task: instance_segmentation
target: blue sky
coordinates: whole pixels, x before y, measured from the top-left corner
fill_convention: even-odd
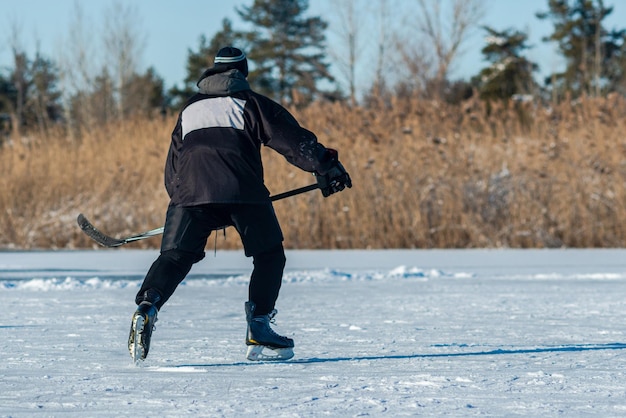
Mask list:
[[[223,18],[230,18],[236,28],[242,28],[235,10],[235,6],[250,5],[253,1],[195,0],[125,0],[123,4],[133,4],[138,14],[137,29],[146,36],[145,49],[140,61],[143,68],[153,66],[169,88],[175,84],[183,85],[188,48],[197,49],[199,36],[203,34],[209,39],[220,29]],[[12,66],[8,41],[11,34],[11,28],[17,26],[21,44],[28,51],[34,51],[38,42],[44,55],[54,59],[68,38],[68,26],[72,20],[74,4],[78,1],[95,31],[101,26],[103,13],[115,0],[0,0],[0,67]],[[550,33],[552,29],[550,22],[537,20],[535,12],[547,10],[547,0],[485,0],[486,15],[483,23],[499,30],[511,28],[527,31],[533,48],[527,55],[541,66],[541,74],[547,74],[558,68],[560,61],[556,55],[554,47],[541,42],[541,37]],[[451,74],[453,78],[465,78],[477,73],[484,64],[480,53],[483,43],[483,31],[475,31],[464,45],[464,50]],[[626,26],[626,0],[606,0],[605,5],[614,7],[614,12],[607,21],[608,28],[620,28]],[[329,21],[332,0],[309,0],[309,15],[319,15]],[[403,6],[414,4],[415,0],[397,0]],[[332,49],[332,34],[328,44]]]

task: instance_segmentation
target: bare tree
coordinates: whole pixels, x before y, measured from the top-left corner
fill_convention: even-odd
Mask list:
[[[483,0],[417,0],[419,14],[416,20],[416,28],[425,39],[423,44],[429,46],[429,52],[432,57],[430,63],[431,68],[428,74],[421,76],[427,78],[427,84],[432,86],[434,95],[439,96],[447,78],[453,60],[458,57],[462,44],[468,37],[469,30],[477,28],[485,13]],[[419,56],[423,56],[425,51],[421,50],[416,51],[413,46],[414,42],[402,42],[403,55],[408,58]],[[423,58],[417,68],[423,69],[423,64],[429,62]]]
[[[397,80],[395,84],[396,93],[403,95],[407,94],[411,94],[416,91],[425,91],[432,77],[434,62],[428,43],[419,41],[415,42],[407,42],[405,39],[406,34],[395,33],[393,42],[399,55],[394,60],[396,71]]]
[[[138,22],[138,13],[135,7],[118,1],[112,4],[111,8],[106,11],[105,16],[103,38],[105,55],[105,61],[114,83],[115,98],[117,106],[117,112],[119,116],[127,115],[132,112],[133,104],[129,92],[129,84],[138,71],[141,54],[145,46],[145,37],[140,33]]]
[[[15,99],[12,107],[11,114],[12,123],[15,135],[19,135],[20,131],[24,124],[26,97],[28,82],[27,78],[28,66],[27,56],[21,41],[21,33],[18,24],[14,22],[11,28],[10,42],[13,58],[13,72],[11,77],[11,81],[15,90]]]
[[[98,65],[96,58],[93,36],[94,31],[89,29],[94,27],[92,23],[88,22],[79,1],[75,0],[70,23],[68,27],[68,38],[62,41],[62,45],[59,49],[60,81],[63,98],[65,118],[71,128],[74,128],[81,124],[91,125],[93,121],[92,105],[89,99],[89,93],[93,88],[94,79],[97,72]],[[74,129],[69,129],[70,135],[74,133]]]
[[[356,95],[357,85],[357,66],[359,61],[362,56],[362,30],[366,29],[365,24],[366,17],[363,12],[368,0],[338,0],[332,4],[336,13],[332,28],[339,38],[339,44],[330,49],[336,65],[338,69],[342,74],[347,82],[351,105],[355,105],[357,101]]]
[[[330,22],[335,41],[329,49],[335,66],[341,74],[343,81],[347,87],[350,102],[354,105],[359,99],[359,91],[367,85],[368,91],[362,93],[361,99],[371,95],[377,97],[381,96],[392,81],[398,75],[394,69],[394,65],[398,60],[389,52],[395,48],[394,39],[398,37],[396,33],[402,29],[400,14],[403,10],[397,5],[403,2],[397,0],[337,0],[332,3],[333,18]]]
[[[442,80],[447,76],[448,70],[453,59],[457,56],[460,47],[467,34],[472,27],[476,27],[478,23],[484,16],[483,2],[480,0],[452,0],[452,12],[450,20],[450,24],[446,26],[442,21],[441,2],[437,0],[419,0],[420,8],[422,12],[422,18],[420,22],[420,28],[433,43],[435,49],[437,62],[436,74],[435,79]]]
[[[593,80],[591,84],[594,88],[592,95],[596,97],[600,97],[601,91],[602,64],[603,47],[601,35],[601,13],[599,12],[595,14],[595,27],[597,28],[594,34],[594,39]],[[605,10],[603,0],[598,0],[598,10]]]
[[[74,4],[73,17],[68,28],[68,39],[64,40],[60,60],[62,89],[64,93],[65,116],[71,127],[85,126],[89,127],[130,113],[135,108],[137,97],[136,90],[129,85],[137,78],[137,72],[146,38],[140,33],[136,8],[120,1],[110,4],[109,8],[104,10],[101,30],[94,30],[95,26],[83,12],[81,3],[77,0]],[[93,38],[95,33],[100,34],[99,38]]]
[[[375,93],[381,94],[385,89],[385,76],[384,72],[385,64],[387,61],[388,48],[389,42],[392,36],[391,31],[392,26],[390,23],[390,4],[389,0],[379,0],[377,7],[378,31],[376,69],[374,87]]]

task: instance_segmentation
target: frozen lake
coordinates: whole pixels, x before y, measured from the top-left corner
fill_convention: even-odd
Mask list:
[[[379,251],[287,251],[288,259],[275,328],[296,341],[295,358],[284,363],[253,363],[245,360],[245,304],[251,261],[240,252],[208,252],[160,313],[149,356],[141,367],[132,366],[126,345],[135,292],[157,251],[117,250],[38,252],[0,252],[0,298],[3,307],[0,319],[0,417],[41,416],[238,416],[319,417],[447,415],[530,416],[626,416],[626,250],[401,250]]]

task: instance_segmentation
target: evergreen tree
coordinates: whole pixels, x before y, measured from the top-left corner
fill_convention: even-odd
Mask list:
[[[526,44],[527,35],[521,32],[510,29],[503,31],[497,31],[489,27],[484,27],[488,34],[487,39],[487,44],[481,51],[485,58],[491,65],[480,72],[476,81],[482,98],[489,99],[508,99],[515,95],[531,94],[535,89],[535,82],[533,78],[533,72],[538,70],[537,64],[531,62],[522,56],[523,52],[530,47]]]
[[[33,115],[32,118],[37,121],[40,128],[46,130],[49,126],[49,122],[55,122],[61,120],[63,112],[61,101],[62,94],[58,87],[59,75],[59,71],[54,62],[37,53],[30,67],[30,87],[27,100],[29,112]]]
[[[169,93],[173,101],[173,105],[177,107],[189,97],[197,91],[196,83],[205,69],[213,65],[213,59],[221,47],[228,46],[237,46],[244,49],[241,45],[243,36],[239,33],[233,30],[232,23],[229,19],[225,18],[222,22],[222,29],[214,35],[210,42],[207,42],[207,38],[203,35],[200,36],[198,50],[196,51],[189,49],[188,54],[186,67],[187,73],[182,90],[175,86]]]
[[[7,114],[7,115],[12,111],[13,107],[12,103],[14,103],[16,99],[16,91],[14,86],[9,77],[4,75],[0,72],[0,113]]]
[[[93,83],[93,91],[87,95],[89,101],[90,101],[92,113],[91,117],[95,120],[96,124],[101,125],[114,120],[121,115],[116,114],[117,107],[115,93],[115,85],[114,80],[108,69],[104,67],[99,75],[94,78]]]
[[[256,90],[271,97],[284,104],[308,102],[314,99],[320,92],[317,83],[323,80],[334,81],[328,70],[329,65],[325,61],[325,30],[328,24],[319,17],[305,17],[304,14],[308,8],[308,0],[255,0],[252,6],[236,10],[244,22],[250,23],[255,29],[242,34],[248,45],[246,53],[253,64],[249,77]]]
[[[155,111],[161,111],[165,105],[164,86],[164,80],[159,76],[154,68],[150,66],[144,74],[133,74],[128,81],[126,90],[121,93],[125,96],[123,102],[125,105],[124,112],[124,116],[137,115],[152,116]]]
[[[546,80],[546,84],[554,84],[552,89],[557,89],[561,92],[570,91],[576,96],[583,94],[597,95],[611,91],[615,91],[624,78],[624,66],[625,56],[624,45],[626,30],[615,30],[607,31],[603,26],[604,19],[612,13],[613,8],[604,6],[603,0],[549,0],[547,12],[538,13],[537,17],[541,19],[551,19],[554,23],[554,33],[543,40],[557,42],[560,50],[566,61],[566,67],[563,72],[553,74]]]
[[[62,109],[60,102],[61,94],[57,86],[59,78],[57,67],[51,60],[47,59],[37,52],[34,59],[29,58],[27,54],[20,50],[14,50],[14,67],[9,70],[9,77],[0,79],[0,111],[9,115],[14,128],[20,130],[37,128],[45,132],[51,123],[61,119]]]
[[[6,136],[7,138],[11,128],[11,116],[12,104],[15,100],[16,92],[14,87],[9,78],[0,73],[0,145],[2,145]]]
[[[90,90],[78,90],[69,98],[69,118],[73,126],[81,126],[89,129],[96,125],[106,124],[122,118],[128,118],[136,116],[154,116],[156,112],[161,112],[165,103],[164,88],[164,81],[151,66],[144,74],[131,73],[126,82],[126,87],[120,92],[121,98],[117,94],[114,78],[107,67],[103,67],[99,73],[94,76]],[[123,104],[120,110],[119,99]]]

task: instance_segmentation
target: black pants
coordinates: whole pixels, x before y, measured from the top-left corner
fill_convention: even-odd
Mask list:
[[[193,264],[203,259],[207,240],[212,231],[228,226],[234,226],[240,235],[246,256],[253,257],[254,266],[249,285],[249,300],[256,304],[255,314],[263,315],[273,311],[279,292],[286,260],[282,244],[283,235],[271,203],[254,205],[250,204],[216,204],[193,207],[180,207],[170,206],[167,211],[160,255],[150,268],[136,297],[137,305],[142,301],[144,292],[149,289],[155,289],[160,293],[161,299],[157,304],[158,310],[167,301],[189,272]]]

